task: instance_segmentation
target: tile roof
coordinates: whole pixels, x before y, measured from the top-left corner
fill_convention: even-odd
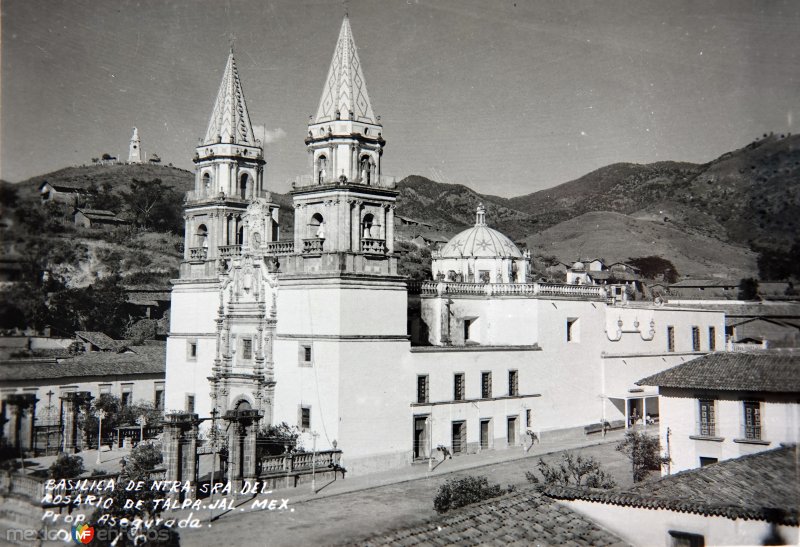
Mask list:
[[[779,392],[800,392],[800,354],[761,351],[752,353],[742,352],[719,352],[706,355],[637,381],[637,385],[646,385],[663,387],[709,389],[742,391]]]
[[[780,448],[724,461],[700,468],[681,472],[657,480],[644,482],[627,489],[602,490],[553,487],[546,489],[545,494],[551,498],[565,500],[579,500],[623,506],[653,509],[663,509],[709,516],[720,516],[732,519],[761,520],[798,527],[798,506],[800,502],[798,495],[796,479],[798,470],[796,446],[785,446]]]
[[[76,336],[90,343],[103,351],[115,351],[121,348],[122,345],[120,341],[115,340],[109,336],[102,332],[96,331],[75,331]]]
[[[734,316],[755,317],[759,316],[776,317],[800,317],[800,302],[755,302],[744,304],[733,302],[706,301],[706,302],[696,304],[688,303],[680,305],[684,307],[723,311],[729,316]]]
[[[19,381],[101,376],[116,376],[165,374],[165,351],[163,347],[148,348],[136,353],[90,352],[56,362],[50,361],[41,361],[11,362],[0,367],[0,371],[3,381]]]
[[[459,509],[420,525],[396,530],[358,543],[366,546],[389,545],[483,545],[487,544],[506,545],[554,544],[587,545],[625,545],[622,540],[589,519],[542,495],[532,488],[528,487],[521,490]]]

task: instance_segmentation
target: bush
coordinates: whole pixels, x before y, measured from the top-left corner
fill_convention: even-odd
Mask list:
[[[69,479],[77,477],[84,473],[83,459],[79,456],[72,456],[62,453],[57,458],[50,467],[48,473],[49,478],[54,479]]]
[[[448,479],[439,489],[434,499],[434,508],[439,514],[458,508],[502,495],[504,492],[499,484],[489,485],[487,478],[482,476],[469,476],[461,479]]]
[[[562,456],[562,462],[557,465],[549,465],[540,458],[537,465],[539,471],[543,477],[542,482],[531,470],[525,473],[527,480],[533,484],[568,486],[609,489],[616,486],[615,480],[601,468],[601,464],[592,457],[584,458],[579,455],[575,458],[570,452],[565,452]]]

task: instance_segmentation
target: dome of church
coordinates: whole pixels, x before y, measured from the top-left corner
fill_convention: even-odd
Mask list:
[[[441,249],[441,258],[461,258],[465,257],[488,258],[505,257],[520,258],[524,257],[517,246],[506,236],[498,231],[488,227],[485,220],[485,208],[480,204],[477,210],[475,226],[461,232],[455,236]]]
[[[579,261],[577,261],[572,265],[572,269],[575,270],[585,270],[585,266],[583,262]]]

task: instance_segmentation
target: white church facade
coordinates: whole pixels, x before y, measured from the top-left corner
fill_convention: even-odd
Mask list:
[[[605,422],[630,422],[659,414],[656,389],[636,386],[635,381],[724,346],[724,313],[645,303],[614,301],[602,286],[530,283],[530,255],[491,227],[491,212],[479,207],[475,226],[458,235],[435,257],[432,281],[414,284],[398,274],[393,242],[397,189],[382,173],[381,160],[386,144],[380,119],[373,112],[349,22],[345,17],[316,115],[307,126],[308,173],[298,179],[293,190],[294,234],[283,238],[278,229],[279,210],[264,185],[265,160],[261,143],[255,140],[235,61],[231,52],[206,134],[197,150],[195,189],[187,195],[184,259],[172,292],[171,325],[167,345],[166,410],[195,412],[202,418],[242,412],[263,424],[287,423],[302,428],[307,448],[314,433],[318,450],[338,447],[349,472],[365,473],[429,458],[441,446],[458,455],[530,443],[529,430],[542,441],[566,435],[584,435],[588,427]],[[255,432],[243,429],[241,450],[246,452]]]

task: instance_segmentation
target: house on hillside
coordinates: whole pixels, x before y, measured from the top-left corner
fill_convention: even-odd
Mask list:
[[[130,222],[118,216],[113,212],[108,210],[103,210],[79,208],[74,211],[74,222],[76,226],[80,226],[86,228],[101,228],[127,226]]]
[[[670,295],[675,299],[705,300],[708,299],[734,299],[738,297],[739,285],[739,281],[723,279],[684,279],[669,286]]]
[[[449,240],[448,238],[433,230],[425,230],[420,232],[410,241],[421,248],[426,247],[434,251],[440,251]]]
[[[800,439],[800,353],[779,353],[766,351],[755,353],[734,352],[712,353],[642,379],[636,383],[643,386],[658,386],[659,394],[661,444],[671,459],[671,472],[686,470],[776,447],[783,443],[797,443]]]
[[[395,214],[396,227],[401,228],[407,226],[411,226],[425,228],[429,230],[434,228],[432,224]]]
[[[797,545],[800,538],[798,524],[797,465],[797,445],[783,447],[714,464],[710,466],[683,472],[654,481],[645,481],[628,488],[605,490],[552,486],[544,494],[589,519],[633,545],[665,545],[695,547],[706,545]]]
[[[139,317],[144,317],[148,319],[161,319],[170,307],[171,297],[170,288],[156,285],[139,285],[135,286],[126,286],[125,289],[128,304],[135,309],[135,315]]]
[[[72,205],[76,204],[83,198],[88,195],[88,190],[84,187],[80,185],[66,182],[52,183],[45,181],[39,186],[39,191],[42,203],[53,202],[66,203]]]

